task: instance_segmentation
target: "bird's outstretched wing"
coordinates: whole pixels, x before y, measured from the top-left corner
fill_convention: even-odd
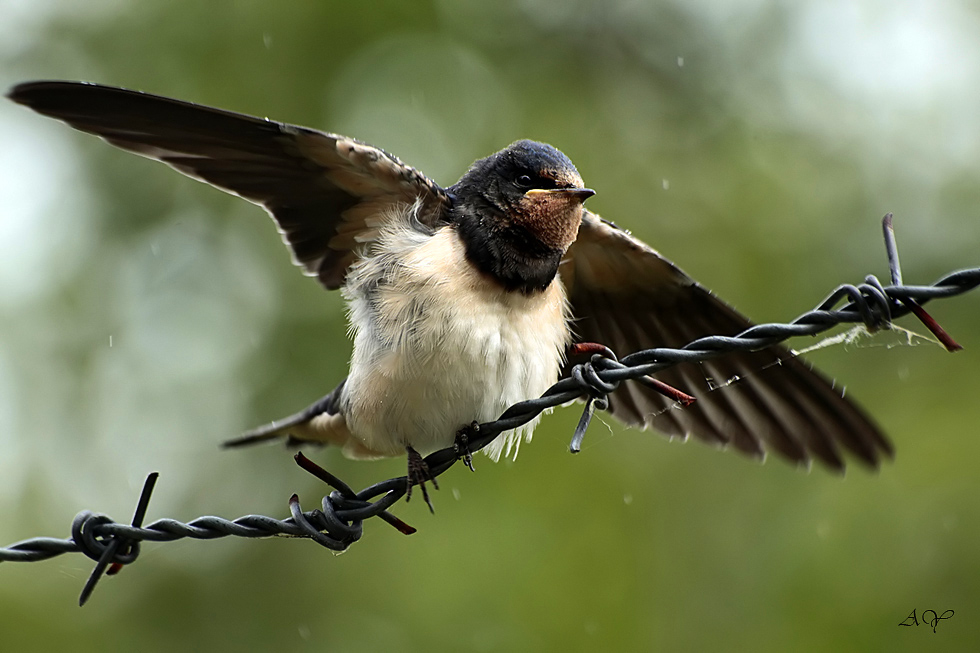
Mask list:
[[[412,219],[417,219],[420,227],[432,227],[443,220],[449,204],[447,192],[427,177],[381,150],[351,138],[129,90],[79,82],[41,81],[21,84],[10,90],[9,98],[42,114],[61,120],[78,129],[101,137],[113,145],[165,163],[183,173],[265,207],[277,223],[285,243],[292,249],[294,262],[330,290],[340,287],[359,247],[375,238],[381,221],[391,215],[408,215],[395,207],[419,203]]]
[[[730,354],[698,364],[684,363],[655,374],[656,378],[698,398],[693,405],[683,408],[639,383],[628,381],[610,396],[610,412],[628,424],[641,427],[651,426],[669,436],[694,437],[721,446],[731,445],[750,456],[762,458],[769,449],[800,465],[809,465],[813,457],[835,470],[844,469],[843,449],[875,468],[882,457],[893,455],[892,446],[867,416],[811,367],[782,346],[773,346],[759,352]],[[559,271],[572,304],[573,330],[579,341],[605,344],[621,355],[655,347],[680,347],[700,337],[711,335],[736,335],[752,324],[644,243],[596,215],[586,212],[578,235]]]

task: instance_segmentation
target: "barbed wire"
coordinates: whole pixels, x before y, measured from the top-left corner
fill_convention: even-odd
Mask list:
[[[608,408],[608,397],[624,380],[639,379],[681,362],[699,362],[729,353],[757,351],[792,337],[818,334],[841,324],[863,324],[871,331],[887,328],[894,319],[913,312],[950,352],[961,348],[921,307],[929,301],[961,294],[980,286],[980,267],[950,273],[928,286],[903,285],[890,213],[882,221],[892,284],[885,287],[871,274],[859,285],[842,284],[814,309],[787,323],[769,323],[752,327],[734,336],[709,336],[697,339],[680,348],[655,348],[635,352],[617,360],[611,351],[593,354],[589,361],[572,366],[569,376],[558,381],[540,397],[515,404],[494,421],[462,428],[453,446],[430,454],[424,460],[432,480],[461,460],[472,470],[471,456],[502,433],[527,423],[544,411],[584,397],[584,412],[573,434],[569,450],[578,452],[595,410]],[[409,492],[409,477],[395,477],[356,492],[350,486],[300,453],[294,455],[298,465],[335,489],[321,500],[321,508],[303,512],[297,494],[289,498],[290,517],[282,520],[260,515],[248,515],[232,520],[207,515],[185,523],[172,519],[163,519],[141,526],[158,473],[147,476],[131,525],[117,523],[106,515],[84,510],[73,519],[70,539],[35,537],[0,549],[0,561],[35,562],[67,553],[81,552],[97,562],[78,600],[83,605],[104,573],[111,576],[138,557],[141,541],[172,541],[183,538],[214,539],[230,536],[253,538],[277,536],[308,538],[333,551],[343,551],[361,538],[363,521],[377,516],[407,536],[417,531],[387,510]],[[668,386],[661,389],[683,401],[684,394]]]

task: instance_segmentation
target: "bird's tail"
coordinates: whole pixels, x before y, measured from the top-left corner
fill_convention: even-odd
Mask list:
[[[285,438],[287,446],[294,446],[302,443],[337,444],[343,445],[349,435],[346,430],[346,425],[340,412],[340,398],[346,379],[329,394],[305,409],[290,416],[246,432],[238,437],[222,442],[224,448],[237,448],[274,440]]]
[[[302,412],[284,419],[274,421],[269,424],[248,431],[235,438],[224,441],[221,446],[225,448],[237,448],[279,439],[286,438],[286,445],[302,442],[289,432],[307,420]]]

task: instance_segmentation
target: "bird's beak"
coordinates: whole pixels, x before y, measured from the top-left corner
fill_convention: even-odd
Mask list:
[[[525,197],[530,197],[557,196],[561,195],[573,198],[577,200],[581,203],[596,194],[594,190],[586,188],[560,188],[558,189],[531,189],[525,192]]]

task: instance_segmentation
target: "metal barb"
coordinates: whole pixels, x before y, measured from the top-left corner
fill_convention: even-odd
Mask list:
[[[139,552],[139,541],[131,539],[121,535],[117,535],[112,537],[99,558],[95,567],[86,582],[79,597],[79,607],[85,605],[103,574],[114,575],[120,571],[123,565],[134,562]],[[131,525],[135,528],[141,528],[154,487],[159,476],[159,472],[152,472],[146,477]],[[116,555],[120,549],[124,549],[122,555]]]
[[[580,453],[581,447],[584,437],[595,411],[595,401],[594,397],[590,396],[585,399],[585,406],[569,446],[570,453]]]
[[[954,352],[962,349],[962,346],[958,344],[918,302],[911,298],[899,300],[915,315],[949,352]],[[902,282],[902,276],[892,214],[888,212],[883,219],[883,228],[892,284],[899,287]]]
[[[897,243],[893,223],[893,214],[889,212],[883,217],[882,224],[884,237],[890,272],[890,278],[892,285],[902,285],[902,274],[898,254]]]

